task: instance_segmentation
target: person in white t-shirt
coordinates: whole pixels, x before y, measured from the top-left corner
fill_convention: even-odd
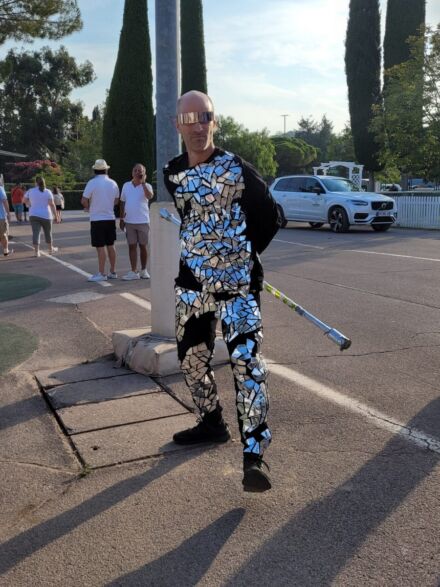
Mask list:
[[[10,217],[10,211],[7,196],[2,184],[0,184],[0,242],[3,248],[3,256],[8,256],[14,251],[11,249],[9,249],[8,240],[8,233]]]
[[[124,184],[122,189],[120,201],[120,227],[123,231],[125,227],[127,241],[129,249],[129,257],[131,270],[121,278],[125,280],[148,279],[150,276],[147,270],[147,248],[149,237],[149,200],[153,198],[153,190],[151,185],[146,182],[146,169],[143,164],[138,163],[133,167],[132,174],[132,180]],[[138,260],[137,250],[138,245],[140,256],[140,273],[137,268]]]
[[[98,259],[98,273],[89,277],[87,281],[98,282],[118,278],[115,270],[116,254],[114,243],[116,239],[116,226],[114,208],[119,199],[119,189],[115,181],[109,178],[107,174],[109,167],[104,159],[98,159],[92,167],[96,176],[88,182],[84,190],[81,202],[85,209],[89,211],[91,224],[91,245],[96,248]],[[111,271],[106,275],[105,268],[107,256]]]
[[[33,244],[36,257],[40,257],[40,240],[41,228],[43,230],[48,249],[49,254],[52,254],[59,249],[53,245],[52,228],[53,219],[58,223],[59,221],[56,213],[56,209],[52,192],[46,188],[44,177],[39,176],[35,177],[36,187],[30,189],[25,193],[24,202],[29,209],[29,218],[32,229]]]

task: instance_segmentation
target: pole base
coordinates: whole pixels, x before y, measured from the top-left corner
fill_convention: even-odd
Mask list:
[[[114,352],[119,363],[138,373],[151,376],[161,377],[181,372],[180,365],[177,355],[177,346],[174,338],[167,338],[151,334],[151,328],[133,329],[113,332],[112,337]],[[213,366],[229,362],[229,357],[226,345],[222,339],[217,338],[215,344],[215,353],[212,362]]]

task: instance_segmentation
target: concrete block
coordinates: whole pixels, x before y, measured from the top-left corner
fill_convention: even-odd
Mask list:
[[[71,439],[84,461],[91,467],[97,467],[126,462],[147,457],[156,456],[168,452],[187,449],[187,447],[177,445],[172,442],[172,437],[175,432],[192,426],[196,423],[194,415],[189,414],[164,418],[156,420],[74,435]]]
[[[180,364],[177,355],[177,347],[173,339],[157,337],[151,334],[151,330],[147,329],[140,333],[139,329],[129,330],[117,331],[113,333],[112,338],[113,346],[115,354],[118,359],[123,359],[131,370],[143,374],[155,376],[165,376],[180,372]],[[222,364],[229,361],[229,357],[226,345],[222,339],[218,338],[215,344],[215,352],[212,363],[214,365]]]
[[[92,380],[60,385],[46,391],[47,396],[54,409],[58,409],[66,407],[84,404],[92,402],[99,402],[117,399],[160,391],[161,389],[151,378],[126,370],[127,376],[118,376],[115,378],[93,379]]]
[[[35,375],[41,386],[45,388],[53,387],[58,385],[108,377],[114,377],[119,375],[126,376],[130,374],[130,371],[124,368],[115,368],[115,363],[112,361],[97,362],[72,365],[37,372]]]
[[[188,413],[184,407],[164,392],[158,392],[145,395],[71,407],[60,409],[58,413],[69,435],[116,426],[129,424]]]

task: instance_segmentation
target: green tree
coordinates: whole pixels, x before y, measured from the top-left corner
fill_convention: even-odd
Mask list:
[[[391,68],[408,60],[411,55],[411,50],[408,40],[412,37],[417,36],[421,31],[425,23],[425,0],[387,0],[386,26],[384,40],[384,86],[383,91],[385,112],[390,106],[388,102],[388,83],[389,77],[387,73]],[[420,90],[414,92],[411,100],[413,109],[411,117],[417,115],[419,119],[420,134],[422,129],[423,107],[423,68],[418,71],[414,71],[414,82]],[[390,148],[395,149],[391,142]],[[388,141],[393,141],[389,136]]]
[[[55,52],[46,46],[39,51],[27,52],[9,51],[4,60],[0,61],[0,134],[3,144],[7,144],[10,149],[25,153],[31,158],[37,159],[49,155],[61,160],[65,153],[64,144],[76,127],[76,122],[82,115],[82,105],[78,102],[73,102],[68,98],[73,89],[87,85],[94,79],[93,67],[90,62],[78,65],[63,46]]]
[[[217,146],[229,151],[235,153],[256,167],[256,168],[263,177],[274,177],[277,170],[277,166],[275,160],[275,148],[266,130],[252,132],[247,129],[238,123],[231,117],[220,117],[218,121],[218,127],[215,138],[215,142]]]
[[[292,173],[305,172],[310,165],[317,159],[317,149],[301,139],[291,137],[280,136],[271,138],[275,148],[275,156],[279,175],[286,175]]]
[[[152,95],[152,72],[148,17],[146,0],[125,0],[123,23],[120,38],[118,54],[110,89],[106,105],[103,126],[103,156],[111,167],[111,174],[120,186],[131,177],[131,171],[135,163],[144,163],[150,178],[154,169],[154,126]]]
[[[344,161],[348,162],[352,161],[355,162],[356,158],[354,150],[353,138],[350,126],[347,123],[343,130],[339,133],[332,136],[328,148],[328,161]]]
[[[372,124],[372,131],[376,133],[383,142],[383,147],[380,154],[382,162],[389,168],[397,167],[404,174],[420,175],[432,179],[440,179],[440,89],[438,81],[440,77],[440,25],[435,29],[427,27],[421,35],[409,38],[410,58],[386,71],[386,75],[388,79],[385,90],[386,110],[377,109]],[[422,95],[422,124],[419,113],[420,97]],[[424,72],[421,88],[419,78],[420,71]]]
[[[203,22],[203,9],[201,0],[181,0],[181,18],[180,22],[181,32],[181,52],[182,94],[191,90],[196,90],[207,93],[207,76],[205,54]]]
[[[357,162],[365,165],[366,169],[373,172],[381,169],[378,156],[380,145],[377,141],[377,136],[371,132],[370,127],[373,115],[372,109],[381,104],[380,72],[381,68],[379,0],[350,0],[346,43],[345,62],[348,91],[350,119]]]
[[[35,38],[59,39],[82,28],[82,23],[79,9],[76,0],[0,0],[0,45],[8,39],[30,41]]]
[[[85,181],[90,178],[92,173],[91,168],[92,163],[97,159],[102,157],[102,148],[103,108],[96,106],[93,110],[92,117],[82,116],[78,119],[77,126],[71,138],[67,141],[66,146],[67,154],[63,160],[63,166],[71,171],[79,181]]]
[[[404,62],[410,58],[410,47],[408,43],[409,36],[416,36],[425,23],[426,0],[388,0],[387,6],[384,41],[384,70],[387,70],[394,66]]]
[[[302,117],[298,123],[298,129],[295,130],[294,135],[295,137],[316,148],[316,156],[315,161],[328,161],[328,151],[330,143],[334,135],[333,127],[333,123],[324,115],[319,123],[311,117],[306,118]]]

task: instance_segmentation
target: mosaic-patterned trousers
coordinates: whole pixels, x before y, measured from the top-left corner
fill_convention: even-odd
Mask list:
[[[193,400],[201,415],[211,412],[216,408],[218,401],[217,389],[213,371],[210,364],[214,352],[215,332],[218,319],[221,320],[223,336],[228,348],[235,385],[238,421],[244,452],[262,454],[271,441],[271,434],[266,421],[269,404],[266,380],[267,376],[267,368],[260,352],[263,337],[259,301],[256,295],[236,296],[228,300],[217,301],[211,293],[196,292],[178,287],[176,291],[176,325],[178,354],[184,376],[192,394]]]

